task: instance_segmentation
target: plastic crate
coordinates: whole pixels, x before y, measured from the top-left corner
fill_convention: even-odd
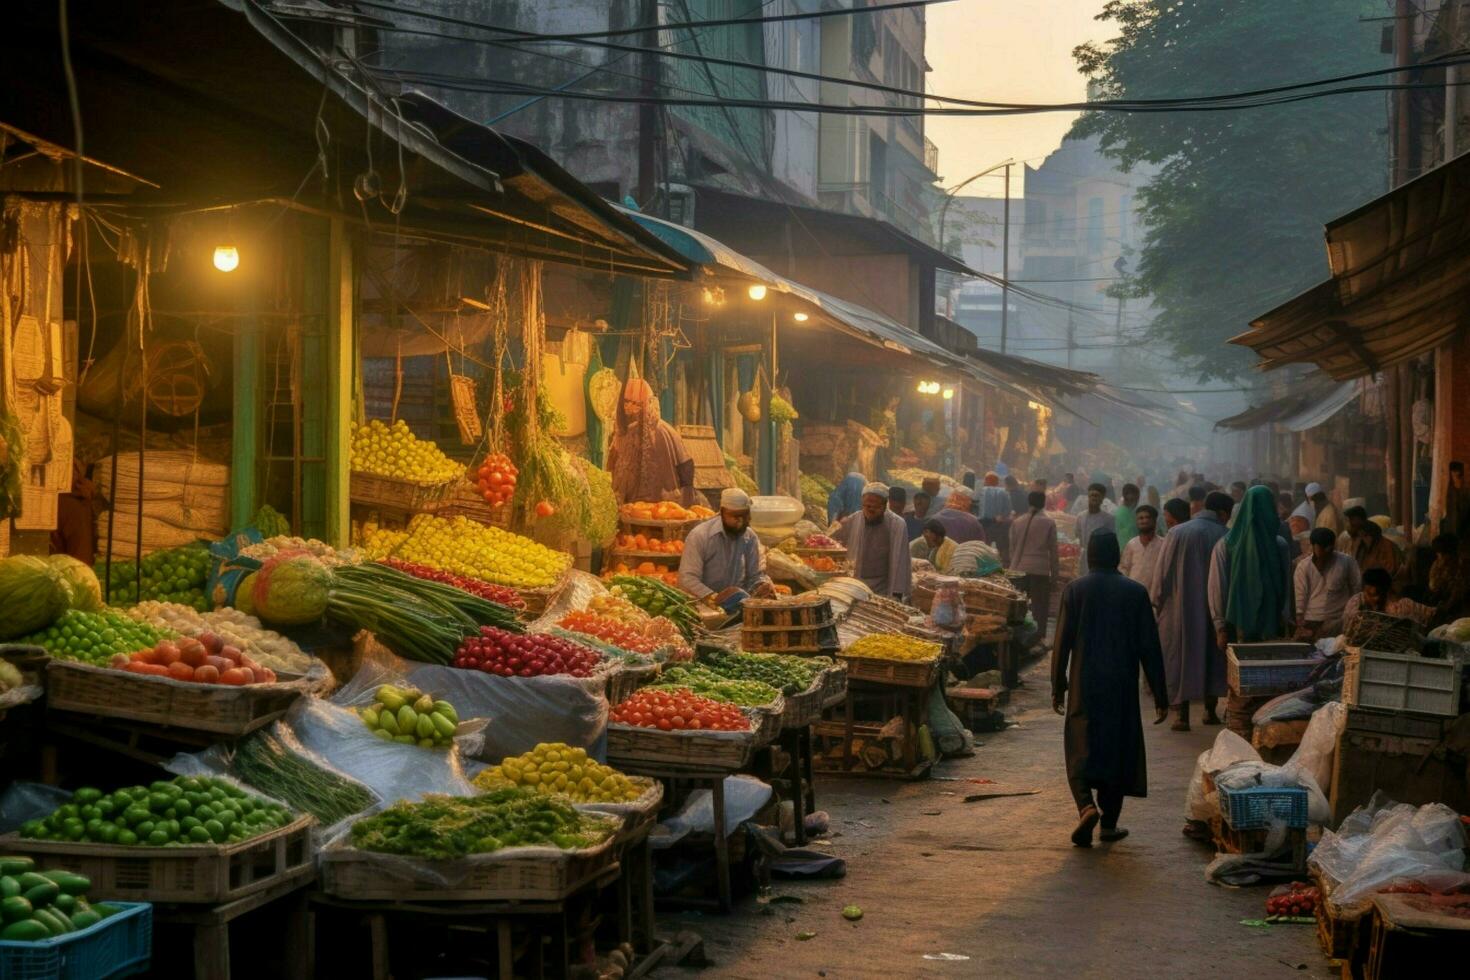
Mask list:
[[[1275,695],[1294,691],[1306,686],[1312,672],[1321,662],[1311,644],[1286,642],[1268,642],[1264,643],[1232,643],[1227,650],[1227,684],[1230,692],[1243,696]]]
[[[60,936],[34,942],[0,941],[0,976],[8,980],[100,980],[131,975],[145,971],[151,960],[152,925],[152,906],[147,903],[108,902],[120,911],[87,928]]]
[[[1220,808],[1225,822],[1234,830],[1245,830],[1269,827],[1274,821],[1283,820],[1289,828],[1306,828],[1308,821],[1308,799],[1306,790],[1299,787],[1250,787],[1232,790],[1220,786],[1219,791]]]
[[[1344,663],[1343,700],[1345,704],[1394,712],[1404,712],[1450,717],[1459,715],[1461,679],[1461,666],[1458,660],[1425,658],[1420,656],[1363,649],[1348,654]]]

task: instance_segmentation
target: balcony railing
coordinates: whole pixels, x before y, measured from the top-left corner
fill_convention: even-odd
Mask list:
[[[924,166],[931,173],[938,176],[939,172],[939,151],[937,145],[926,136],[923,141],[924,149]]]

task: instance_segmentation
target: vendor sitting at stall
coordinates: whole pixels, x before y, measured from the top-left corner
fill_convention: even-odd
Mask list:
[[[843,520],[834,536],[848,549],[855,576],[865,582],[877,595],[904,600],[911,591],[911,563],[905,521],[888,508],[888,487],[882,483],[872,482],[863,487],[861,509]]]
[[[961,544],[972,541],[988,542],[988,537],[979,519],[971,513],[972,499],[968,491],[961,489],[951,490],[943,508],[934,516],[945,526],[947,536],[957,544]]]
[[[766,597],[774,594],[773,584],[765,571],[765,562],[757,536],[749,527],[751,499],[745,491],[732,487],[724,490],[720,499],[720,512],[693,528],[686,537],[678,571],[679,587],[697,598],[716,606],[741,589],[752,596]]]
[[[658,401],[647,381],[631,377],[625,385],[619,406],[607,464],[617,498],[620,502],[659,501],[676,492],[685,507],[694,504],[694,462],[678,431],[660,418]]]
[[[930,518],[924,523],[921,535],[910,542],[910,556],[915,559],[927,560],[939,573],[945,573],[956,546],[952,539],[948,538],[943,524],[935,518]]]
[[[1350,626],[1362,610],[1375,611],[1399,618],[1410,619],[1422,627],[1428,626],[1435,612],[1434,608],[1397,595],[1394,591],[1392,578],[1388,571],[1380,567],[1374,567],[1362,571],[1362,591],[1348,600],[1343,612],[1344,629]]]

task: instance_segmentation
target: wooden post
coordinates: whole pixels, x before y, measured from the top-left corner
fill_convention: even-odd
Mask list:
[[[230,485],[231,527],[238,529],[252,521],[257,507],[256,494],[258,438],[259,324],[254,293],[250,293],[249,312],[237,319],[233,342],[233,379],[232,452]]]
[[[331,219],[328,259],[327,384],[325,460],[326,464],[325,524],[328,543],[341,547],[348,543],[350,523],[349,469],[353,411],[352,400],[357,359],[353,339],[355,321],[352,243],[340,218]]]

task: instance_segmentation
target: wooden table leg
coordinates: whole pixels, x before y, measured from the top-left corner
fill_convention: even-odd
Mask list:
[[[722,911],[729,912],[733,906],[728,836],[725,831],[724,778],[717,776],[712,778],[712,796],[716,860],[716,868],[720,907]]]
[[[817,802],[815,790],[815,774],[813,737],[812,726],[801,729],[800,737],[801,753],[804,768],[805,786],[806,814],[816,813],[817,808]]]
[[[283,912],[286,918],[282,938],[285,957],[285,974],[288,980],[309,980],[314,976],[313,933],[311,926],[311,917],[306,889],[300,889],[281,902]]]
[[[852,767],[852,746],[854,715],[853,689],[850,683],[845,697],[844,710],[845,714],[844,719],[843,762],[843,771],[850,771]]]
[[[618,909],[618,930],[619,942],[632,943],[634,938],[634,870],[631,866],[631,849],[625,849],[623,865],[617,883]]]
[[[367,916],[370,938],[370,944],[373,980],[391,980],[391,966],[389,956],[389,944],[386,917],[381,913],[372,913]]]
[[[512,927],[509,918],[501,917],[496,924],[498,955],[498,974],[499,980],[515,980],[513,938]]]
[[[792,729],[782,735],[782,747],[789,760],[787,769],[793,790],[792,797],[794,819],[793,840],[797,846],[804,846],[807,842],[805,829],[804,812],[806,798],[803,767],[802,742],[802,729]]]
[[[651,838],[646,835],[638,848],[638,855],[634,858],[639,876],[638,896],[641,907],[640,922],[634,951],[644,955],[651,953],[656,945],[656,917],[653,878]]]
[[[229,930],[228,922],[196,926],[194,932],[194,968],[196,977],[212,980],[229,980],[230,974]]]

